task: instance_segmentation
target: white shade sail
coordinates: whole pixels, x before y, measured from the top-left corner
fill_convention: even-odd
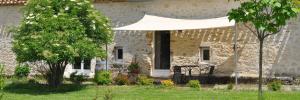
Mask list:
[[[113,29],[116,30],[138,30],[143,31],[166,30],[181,30],[198,29],[202,29],[217,28],[234,26],[235,24],[235,22],[233,21],[229,21],[228,17],[224,17],[208,19],[180,19],[161,17],[157,16],[149,15],[146,14],[142,19],[135,23],[131,24],[130,25],[116,28]]]

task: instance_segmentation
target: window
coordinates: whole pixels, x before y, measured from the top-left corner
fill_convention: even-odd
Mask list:
[[[91,61],[91,59],[85,59],[84,62],[84,69],[90,69]]]
[[[123,60],[123,48],[121,47],[116,47],[115,51],[116,49],[115,54],[116,61],[117,60]]]
[[[81,62],[82,62],[80,58],[78,56],[77,58],[76,56],[75,61],[73,68],[76,69],[81,69]]]
[[[75,60],[75,62],[73,66],[73,69],[81,69],[81,67],[82,59],[81,59],[78,57],[76,57]],[[84,65],[83,63],[83,68],[86,69],[90,69],[91,61],[91,59],[87,59],[83,61]]]
[[[201,49],[202,61],[209,61],[210,59],[210,51],[209,47],[202,47]]]
[[[119,59],[123,59],[123,49],[119,49],[117,50],[118,54],[117,58]]]

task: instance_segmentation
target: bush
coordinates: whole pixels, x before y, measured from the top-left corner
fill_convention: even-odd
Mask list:
[[[24,65],[18,65],[15,70],[15,76],[19,78],[27,77],[30,72],[30,67],[26,64]]]
[[[78,75],[77,73],[79,73],[77,71],[70,74],[70,81],[76,84],[80,84],[84,81],[86,80],[86,76],[85,76],[81,74]]]
[[[188,86],[192,88],[200,89],[201,87],[200,82],[197,80],[190,80],[187,85]]]
[[[153,85],[154,80],[150,78],[149,78],[145,75],[139,75],[137,79],[137,84],[140,85]]]
[[[171,80],[165,80],[161,81],[162,86],[165,87],[174,87],[175,86],[173,81]]]
[[[125,85],[129,84],[129,80],[127,75],[122,74],[118,74],[117,77],[114,78],[115,83],[118,85]]]
[[[280,90],[282,86],[282,84],[280,80],[275,80],[270,83],[267,84],[269,85],[267,85],[269,90],[276,91]]]
[[[234,86],[232,85],[234,84],[230,83],[227,85],[227,90],[232,90]]]
[[[110,71],[96,71],[95,73],[94,80],[96,84],[101,85],[108,85],[112,82],[111,73]]]
[[[139,72],[139,67],[140,67],[138,63],[132,62],[128,67],[129,72],[132,73],[138,74]]]

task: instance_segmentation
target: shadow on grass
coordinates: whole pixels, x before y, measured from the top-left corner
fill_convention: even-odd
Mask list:
[[[87,85],[69,84],[62,84],[61,86],[55,87],[51,87],[45,84],[41,84],[27,83],[13,83],[6,85],[4,88],[4,92],[14,93],[21,94],[39,95],[43,95],[59,93],[65,93],[70,92],[79,91],[86,88],[87,86]]]

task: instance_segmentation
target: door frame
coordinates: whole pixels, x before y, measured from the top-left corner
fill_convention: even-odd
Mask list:
[[[168,52],[170,52],[169,57],[170,62],[169,60],[170,65],[169,63],[169,68],[167,69],[156,69],[156,36],[157,32],[156,34],[157,31],[154,31],[153,34],[153,41],[152,42],[153,46],[152,44],[153,49],[153,53],[152,51],[153,55],[152,59],[153,63],[152,70],[170,70],[171,66],[171,50]],[[171,49],[171,31],[167,30],[165,30],[169,32],[170,36],[170,42],[169,40],[170,44],[169,49]]]
[[[152,59],[152,65],[150,69],[150,76],[155,77],[165,78],[169,78],[171,74],[170,75],[171,61],[171,49],[170,52],[170,68],[168,69],[155,69],[156,62],[155,61],[155,51],[156,53],[155,48],[155,31],[150,32],[152,33],[152,39],[151,43],[152,51],[152,56],[151,61]],[[171,30],[170,32],[170,50],[171,48]]]

